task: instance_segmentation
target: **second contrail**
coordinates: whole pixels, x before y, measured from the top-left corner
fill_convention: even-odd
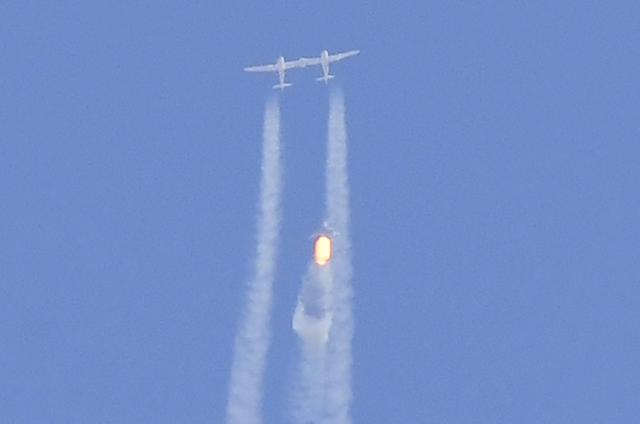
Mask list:
[[[326,423],[347,424],[351,423],[350,406],[352,397],[351,384],[351,340],[353,335],[351,244],[349,230],[349,191],[347,167],[347,140],[344,103],[342,92],[335,89],[330,96],[326,173],[326,209],[325,230],[327,234],[316,238],[315,261],[311,262],[305,276],[293,319],[293,327],[301,341],[302,355],[294,401],[293,418],[298,423]]]
[[[327,155],[327,222],[335,230],[334,243],[334,258],[332,262],[333,280],[332,300],[333,306],[332,324],[328,341],[325,405],[325,422],[335,424],[351,424],[350,407],[352,398],[351,379],[351,367],[352,363],[351,342],[353,334],[352,294],[352,277],[349,192],[347,158],[347,137],[344,100],[341,90],[335,90],[331,92],[330,103]]]

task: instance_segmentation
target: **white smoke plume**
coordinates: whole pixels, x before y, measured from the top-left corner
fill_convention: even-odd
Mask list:
[[[294,330],[299,335],[301,343],[301,359],[298,371],[298,379],[294,387],[293,410],[293,422],[304,424],[313,423],[320,423],[324,412],[324,401],[326,381],[326,349],[332,321],[332,282],[331,263],[321,267],[311,262],[305,275],[294,314],[292,325]]]
[[[269,327],[272,305],[272,288],[274,280],[276,255],[281,219],[281,197],[282,187],[280,141],[280,114],[278,100],[273,98],[267,102],[265,110],[259,212],[257,230],[257,247],[254,279],[248,284],[247,304],[235,342],[235,354],[232,367],[226,418],[228,424],[258,424],[262,422],[261,412],[263,378],[265,365],[265,360],[269,345],[270,331]]]
[[[352,363],[351,344],[354,328],[352,309],[352,273],[351,252],[349,191],[347,161],[347,138],[344,101],[342,92],[337,90],[331,93],[330,103],[327,162],[327,223],[335,230],[334,243],[334,257],[332,261],[333,279],[333,320],[329,337],[327,360],[327,373],[325,407],[325,422],[333,424],[351,424],[350,407],[352,398],[351,379],[351,367]]]
[[[294,315],[293,326],[302,341],[302,356],[297,394],[294,400],[293,419],[300,424],[316,423],[337,424],[351,424],[350,407],[352,398],[351,383],[351,341],[353,333],[351,245],[349,231],[349,192],[347,166],[347,140],[344,102],[341,90],[331,92],[329,116],[326,173],[326,217],[325,226],[333,241],[333,257],[329,264],[319,267],[312,262],[305,278]]]

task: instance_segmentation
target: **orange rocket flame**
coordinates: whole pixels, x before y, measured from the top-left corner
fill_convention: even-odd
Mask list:
[[[315,239],[314,246],[314,260],[317,265],[323,266],[331,260],[332,256],[332,251],[333,247],[331,238],[325,235],[320,235]]]

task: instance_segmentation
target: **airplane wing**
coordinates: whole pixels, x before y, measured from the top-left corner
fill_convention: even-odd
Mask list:
[[[265,65],[257,66],[245,67],[244,70],[250,72],[274,72],[278,71],[276,65],[271,64],[273,65]]]
[[[321,64],[321,61],[319,57],[312,58],[308,58],[302,57],[295,62],[300,62],[300,67],[304,67],[308,66],[317,65]]]
[[[302,57],[298,59],[293,61],[285,62],[285,69],[299,68],[303,68],[310,65],[316,64],[317,63],[313,60],[317,60],[318,65],[320,63],[319,59],[312,59]]]
[[[347,52],[335,54],[329,56],[329,62],[335,62],[352,56],[356,55],[361,51],[357,50],[353,50]]]

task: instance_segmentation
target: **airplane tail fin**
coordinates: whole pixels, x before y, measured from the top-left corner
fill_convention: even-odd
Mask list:
[[[292,84],[290,83],[283,83],[281,84],[277,84],[272,87],[274,89],[279,89],[283,91],[284,89],[284,88],[292,86]]]
[[[324,81],[325,83],[329,82],[327,81],[334,78],[334,75],[326,75],[328,76],[324,76],[317,78],[316,77],[316,81]]]

